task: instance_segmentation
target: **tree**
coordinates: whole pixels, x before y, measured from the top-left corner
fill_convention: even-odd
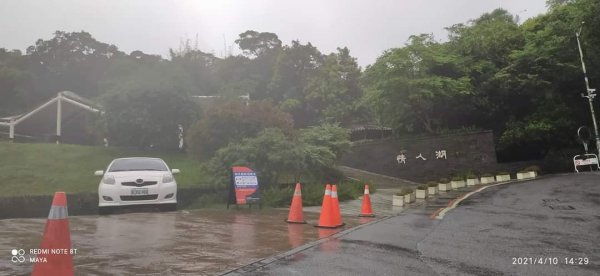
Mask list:
[[[327,148],[338,157],[340,157],[349,151],[351,145],[350,138],[350,134],[348,130],[337,125],[331,124],[324,124],[316,126],[310,127],[301,131],[300,130],[299,141],[304,144],[319,146]]]
[[[98,83],[106,72],[111,59],[124,56],[123,52],[119,51],[116,46],[97,41],[88,32],[69,32],[57,31],[52,39],[48,40],[39,39],[34,45],[27,48],[27,53],[29,61],[29,69],[33,76],[33,88],[40,98],[46,99],[54,95],[59,91],[70,90],[89,98],[99,96]]]
[[[246,56],[230,57],[226,60],[232,59],[236,63],[228,62],[226,64],[231,66],[235,66],[233,70],[236,74],[228,74],[231,76],[239,76],[239,79],[233,79],[233,82],[227,80],[224,84],[236,83],[249,88],[247,92],[253,99],[261,100],[269,98],[268,91],[268,87],[274,73],[276,61],[282,50],[282,43],[275,34],[269,33],[258,33],[254,31],[247,31],[239,35],[241,38],[235,41]],[[228,76],[226,73],[221,75]]]
[[[263,129],[271,127],[275,127],[283,129],[287,131],[291,130],[293,126],[293,121],[290,115],[282,111],[276,107],[269,101],[253,101],[247,106],[237,99],[228,101],[207,111],[201,120],[194,124],[187,135],[188,153],[192,156],[198,159],[205,159],[210,157],[220,148],[225,146],[231,142],[238,142],[244,138],[253,137]]]
[[[278,176],[285,174],[294,175],[296,180],[300,182],[303,177],[322,178],[324,172],[332,168],[341,153],[345,151],[349,142],[348,135],[343,129],[330,125],[299,131],[299,138],[286,134],[283,130],[276,128],[270,128],[262,131],[254,138],[246,138],[240,141],[231,143],[217,152],[210,162],[210,166],[218,177],[216,182],[227,183],[229,169],[233,166],[249,166],[256,170],[263,185],[270,186],[277,183]],[[316,136],[324,133],[330,129],[335,134],[320,138]]]
[[[251,60],[243,56],[231,56],[218,61],[215,67],[214,81],[217,83],[216,94],[229,97],[236,97],[249,95],[253,99],[261,99],[256,97],[257,89],[260,79],[254,77],[253,74],[255,69],[254,62],[258,59]]]
[[[27,72],[23,63],[24,59],[20,51],[16,50],[10,51],[0,47],[0,100],[0,116],[14,115],[14,113],[22,111],[19,107],[22,103],[19,98],[20,95],[23,91],[23,87],[30,78],[29,72]]]
[[[317,74],[318,68],[323,64],[323,55],[310,43],[303,45],[298,41],[292,41],[292,45],[284,47],[278,56],[271,82],[268,88],[268,96],[280,105],[282,109],[292,114],[296,125],[301,127],[309,125],[314,122],[315,118],[308,113],[304,93],[308,80],[313,74]]]
[[[466,119],[470,122],[483,128],[502,131],[502,124],[496,124],[499,120],[505,122],[512,116],[513,111],[520,110],[525,111],[523,103],[527,100],[515,94],[513,90],[507,89],[504,82],[497,80],[498,74],[501,70],[510,64],[511,60],[510,56],[513,52],[522,48],[525,43],[525,36],[517,23],[517,19],[505,10],[497,9],[489,13],[486,13],[467,24],[457,24],[447,28],[450,40],[448,46],[451,52],[461,57],[467,74],[473,87],[474,94],[469,100],[473,108]]]
[[[304,91],[306,104],[306,115],[316,118],[310,123],[314,124],[317,119],[323,121],[341,123],[349,123],[352,118],[357,118],[356,113],[359,107],[359,101],[362,96],[363,92],[359,84],[359,80],[361,73],[355,58],[350,56],[348,48],[338,48],[338,53],[333,53],[325,57],[323,64],[316,73],[309,77]]]
[[[237,142],[219,150],[211,161],[216,169],[223,175],[226,175],[230,167],[238,165],[249,166],[257,171],[262,183],[268,186],[274,184],[276,181],[278,173],[285,171],[294,171],[302,167],[303,160],[300,149],[291,141],[286,136],[281,129],[274,128],[262,130],[255,138],[247,138]]]
[[[197,46],[192,47],[189,39],[184,42],[182,42],[178,50],[169,49],[171,61],[173,64],[181,68],[183,73],[188,75],[193,82],[195,90],[194,92],[199,95],[214,95],[218,90],[218,84],[215,80],[215,72],[217,64],[220,60],[212,54],[203,52],[198,49]]]
[[[367,92],[365,101],[382,124],[393,127],[400,132],[420,132],[435,133],[438,129],[460,127],[464,122],[461,117],[464,111],[461,105],[462,99],[472,94],[472,86],[458,55],[453,54],[442,44],[435,41],[431,35],[411,36],[409,43],[404,47],[386,51],[373,65],[367,68],[363,79]]]
[[[499,124],[502,129],[498,144],[502,151],[529,152],[531,157],[543,158],[550,150],[573,146],[574,142],[573,136],[578,126],[591,122],[587,108],[586,100],[580,97],[580,93],[586,91],[581,76],[581,70],[575,34],[582,20],[599,23],[594,15],[600,11],[600,5],[594,1],[567,1],[553,7],[550,12],[527,21],[521,27],[525,40],[523,47],[515,50],[509,55],[509,64],[497,72],[490,81],[498,86],[497,102],[506,108],[498,111],[505,116],[500,117],[505,124]],[[595,40],[593,33],[600,34],[595,28],[590,28],[581,36],[589,42]],[[594,55],[598,52],[595,48],[588,45],[587,57],[590,64],[598,59]],[[591,80],[597,79],[598,72],[593,72],[589,75]]]
[[[171,150],[177,149],[179,141],[178,135],[179,129],[178,125],[182,125],[186,129],[197,118],[198,108],[190,99],[189,92],[193,86],[190,80],[185,78],[185,74],[168,64],[159,64],[140,70],[129,76],[127,80],[116,85],[102,98],[104,109],[103,123],[105,134],[114,146],[132,146],[142,148],[153,148]]]
[[[251,30],[247,30],[246,32],[239,34],[239,38],[235,42],[243,51],[246,56],[253,57],[257,57],[262,55],[270,51],[275,50],[281,48],[282,43],[276,34],[268,32],[259,32]]]

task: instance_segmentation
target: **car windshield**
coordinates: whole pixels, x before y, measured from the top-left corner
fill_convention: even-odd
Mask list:
[[[166,171],[168,170],[165,164],[162,160],[158,159],[142,158],[137,159],[123,159],[115,160],[110,167],[109,172],[130,171]]]

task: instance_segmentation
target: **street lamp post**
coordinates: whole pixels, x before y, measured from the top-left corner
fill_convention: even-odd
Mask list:
[[[587,95],[582,93],[582,97],[584,97],[588,99],[594,128],[596,144],[597,150],[600,157],[600,137],[596,120],[595,113],[593,105],[593,100],[595,96],[595,89],[590,88],[584,61],[583,54],[579,38],[581,33],[584,22],[582,22],[578,32],[576,32],[576,35],[578,47],[582,68],[584,75],[584,79],[586,87]]]

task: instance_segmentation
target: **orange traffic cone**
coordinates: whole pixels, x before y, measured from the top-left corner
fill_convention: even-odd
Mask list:
[[[335,228],[339,226],[335,224],[334,219],[332,212],[333,210],[332,206],[331,193],[331,185],[327,183],[324,196],[320,215],[318,225],[315,226],[317,227],[328,228]]]
[[[38,260],[45,260],[45,262],[36,262],[33,267],[32,276],[41,275],[74,275],[71,251],[71,243],[68,219],[67,204],[66,196],[64,192],[56,192],[53,199],[40,248],[43,252],[37,255]],[[68,252],[64,252],[65,248]]]
[[[332,212],[334,220],[334,224],[338,226],[342,226],[345,225],[342,221],[338,197],[337,194],[337,187],[336,185],[332,185],[331,195],[332,203]]]
[[[361,214],[358,216],[363,217],[373,217],[376,215],[374,215],[372,210],[370,197],[369,193],[369,189],[368,185],[365,185],[364,192],[364,194],[362,202]]]
[[[303,216],[303,212],[301,190],[301,184],[297,183],[295,187],[295,191],[293,196],[292,201],[290,208],[288,217],[286,221],[286,222],[291,223],[302,223],[300,224],[306,223]]]

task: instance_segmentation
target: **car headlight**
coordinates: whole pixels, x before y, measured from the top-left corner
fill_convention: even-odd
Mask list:
[[[103,180],[101,181],[105,184],[115,184],[116,182],[114,177],[109,175],[110,176],[104,176]]]
[[[173,182],[173,176],[170,174],[165,174],[164,176],[163,174],[162,183],[168,183]]]

